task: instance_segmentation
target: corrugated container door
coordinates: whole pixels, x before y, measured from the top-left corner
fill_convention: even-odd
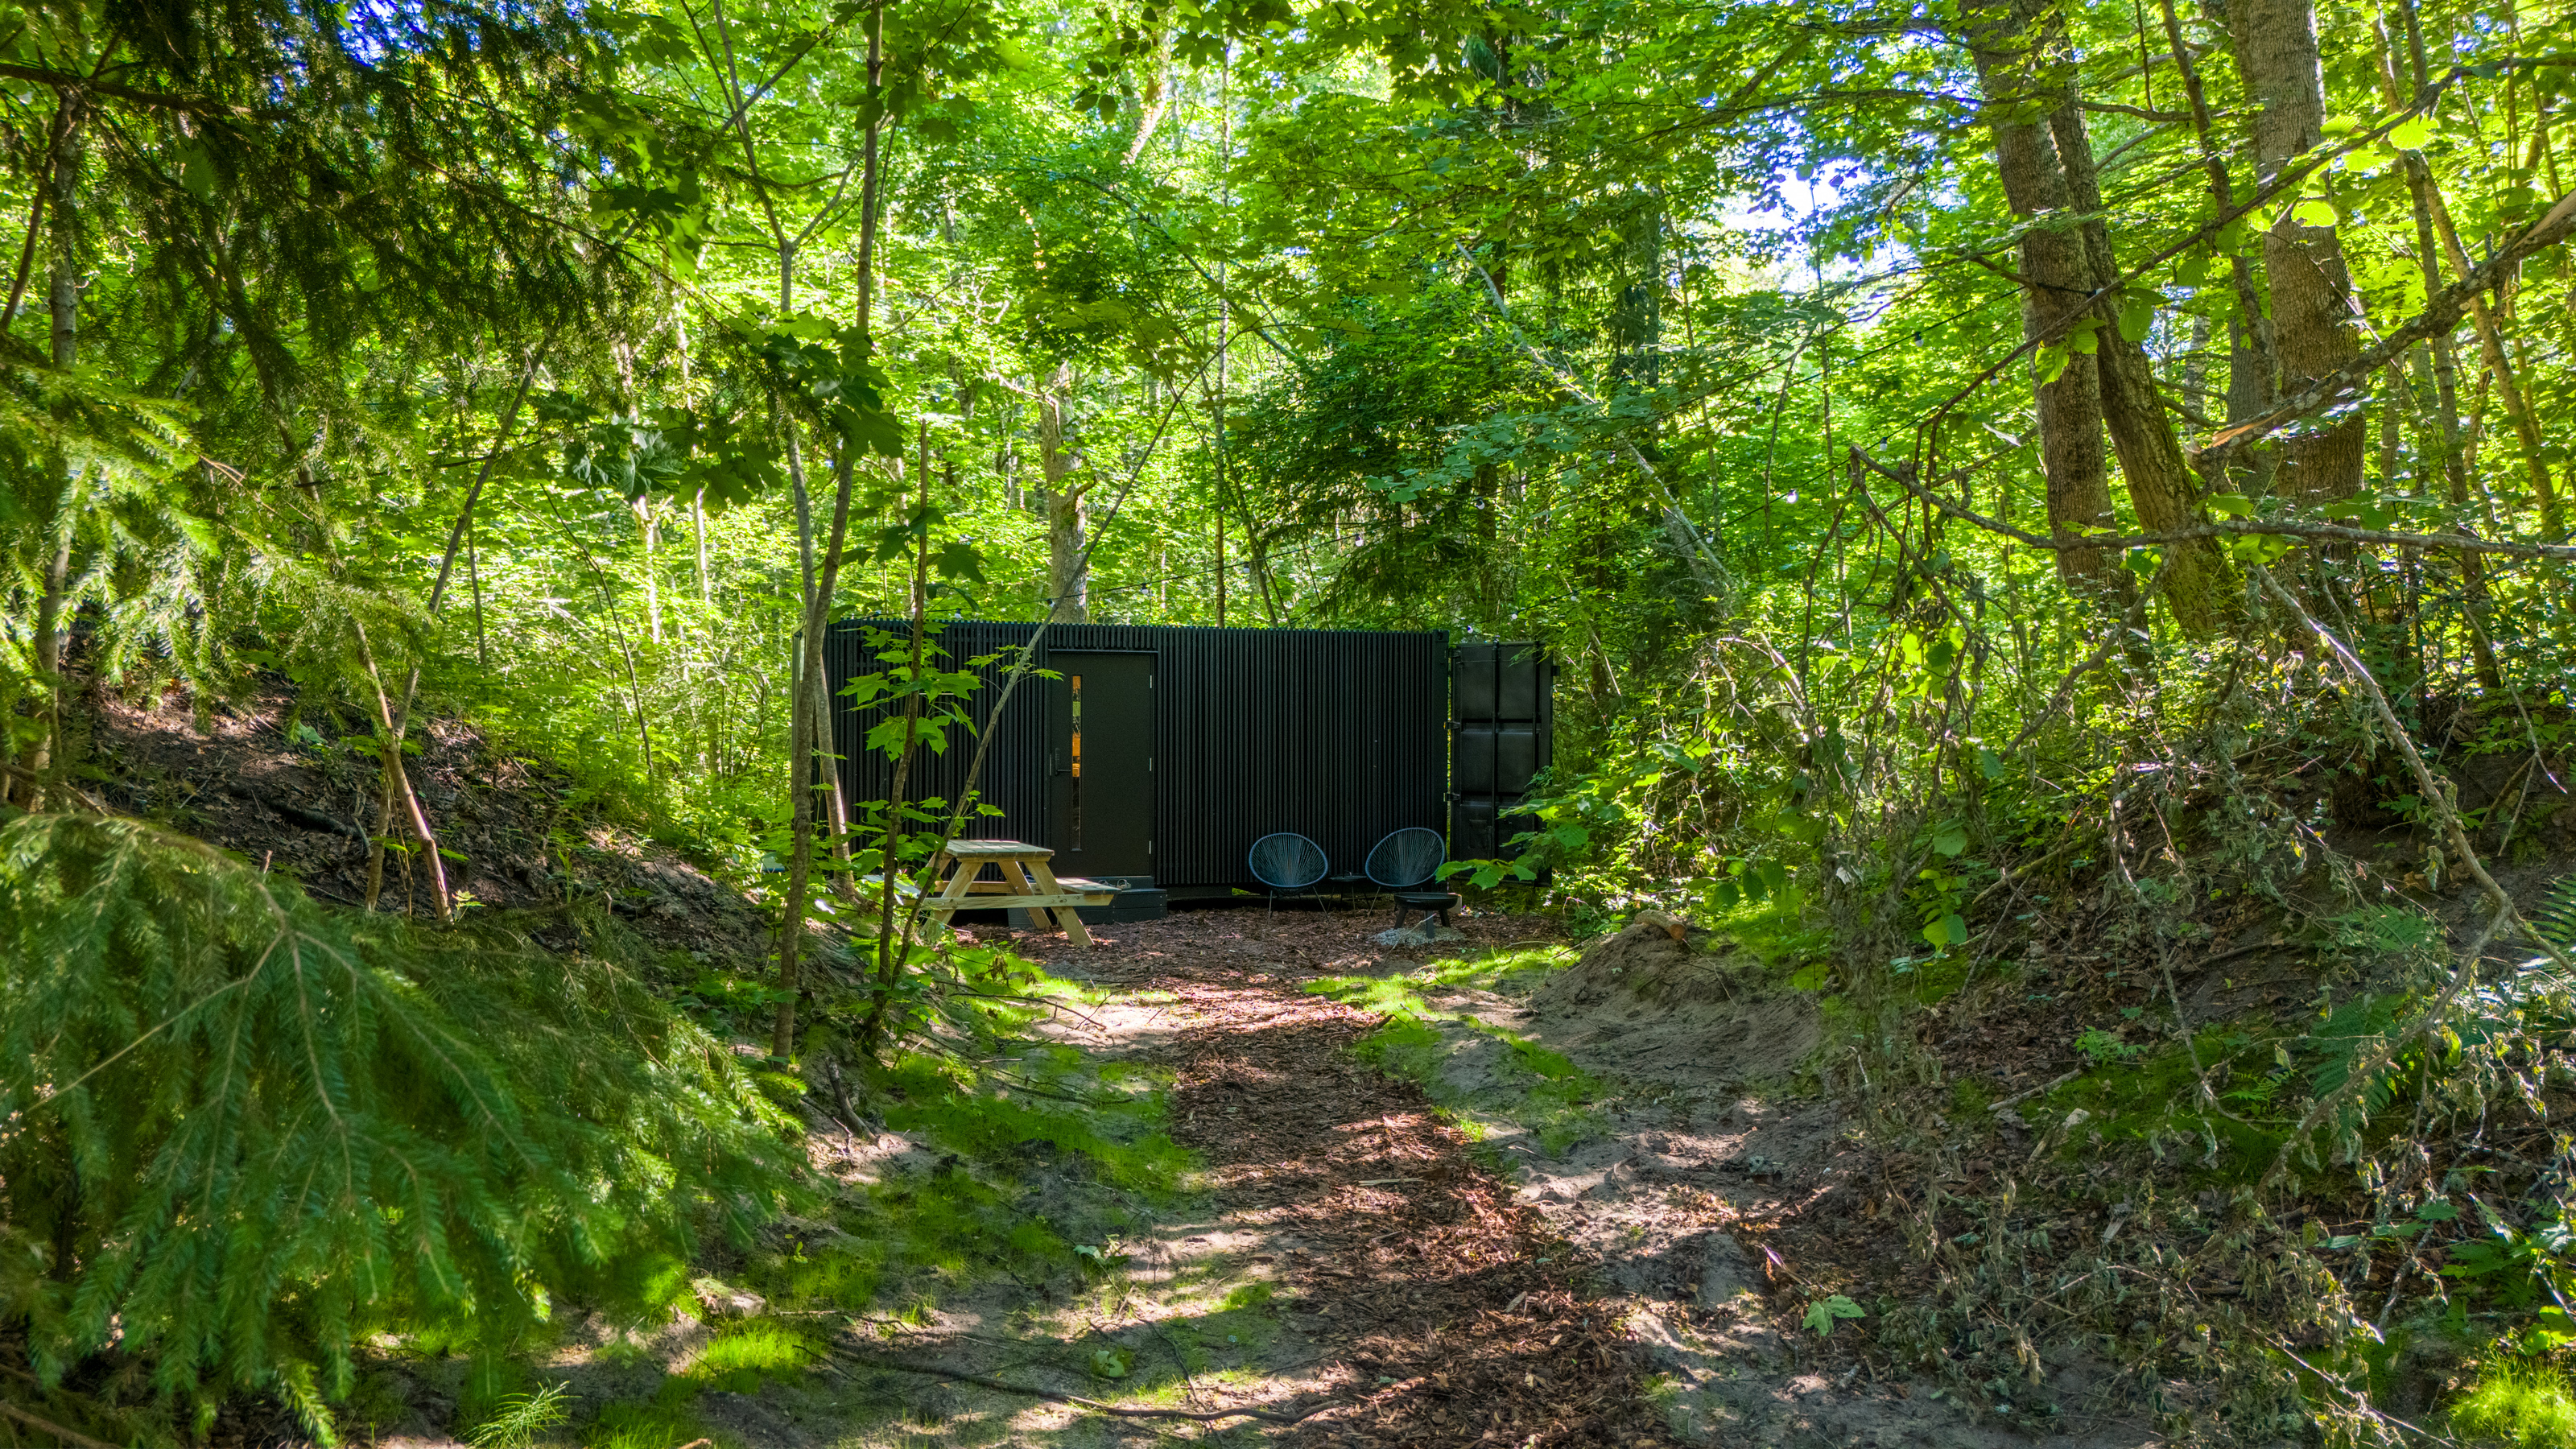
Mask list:
[[[1453,666],[1453,739],[1450,856],[1454,859],[1494,859],[1507,854],[1510,837],[1534,828],[1535,820],[1519,813],[1534,776],[1552,761],[1553,666],[1539,645],[1529,642],[1463,644],[1456,648]]]

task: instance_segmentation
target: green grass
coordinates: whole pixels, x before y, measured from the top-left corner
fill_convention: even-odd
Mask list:
[[[2576,1449],[2576,1400],[2562,1376],[2546,1369],[2509,1363],[2490,1365],[2467,1394],[2450,1411],[2451,1428],[2472,1442],[2523,1449]]]
[[[1362,975],[1321,978],[1304,989],[1360,1008],[1385,1014],[1404,1013],[1429,1016],[1441,1014],[1427,1002],[1427,994],[1460,989],[1476,989],[1523,996],[1578,958],[1572,947],[1543,945],[1485,952],[1479,955],[1439,958],[1397,976]]]
[[[1575,959],[1574,953],[1565,947],[1546,946],[1485,953],[1479,956],[1438,959],[1403,975],[1329,977],[1308,984],[1306,990],[1379,1015],[1444,1016],[1427,998],[1430,994],[1461,989],[1477,989],[1522,996]]]
[[[1227,1298],[1224,1307],[1203,1317],[1166,1320],[1157,1334],[1159,1341],[1137,1363],[1138,1375],[1128,1386],[1137,1392],[1155,1392],[1183,1386],[1169,1367],[1175,1355],[1190,1375],[1238,1373],[1276,1340],[1280,1329],[1269,1303],[1269,1284],[1245,1285]]]
[[[1830,930],[1811,920],[1804,894],[1793,887],[1758,899],[1745,901],[1731,909],[1711,913],[1693,912],[1695,919],[1775,970],[1794,970],[1813,963],[1831,951],[1834,942]]]
[[[704,1430],[691,1405],[694,1393],[667,1394],[653,1402],[612,1404],[604,1407],[586,1428],[582,1441],[588,1449],[673,1449],[704,1436]]]
[[[757,1392],[764,1383],[794,1381],[825,1352],[817,1340],[776,1319],[756,1318],[728,1324],[719,1330],[682,1377],[688,1382],[707,1388],[745,1394]]]

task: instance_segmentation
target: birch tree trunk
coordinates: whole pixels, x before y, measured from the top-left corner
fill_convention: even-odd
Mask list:
[[[1065,446],[1063,410],[1074,380],[1070,362],[1059,363],[1043,385],[1040,398],[1040,444],[1043,496],[1048,528],[1050,618],[1058,622],[1087,623],[1088,571],[1084,545],[1087,528],[1087,485],[1070,480],[1081,461]]]

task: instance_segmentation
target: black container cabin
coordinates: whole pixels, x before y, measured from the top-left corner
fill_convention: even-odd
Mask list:
[[[981,800],[1003,813],[969,817],[963,835],[1049,845],[1058,873],[1156,886],[1178,897],[1221,895],[1253,885],[1245,860],[1253,841],[1277,830],[1307,835],[1326,851],[1333,876],[1358,876],[1368,849],[1393,830],[1416,825],[1450,834],[1454,857],[1489,857],[1517,822],[1510,812],[1550,753],[1552,670],[1533,645],[1448,645],[1446,634],[1054,623],[1037,639],[1032,667],[1003,713],[983,766]],[[850,807],[890,795],[893,764],[862,746],[881,710],[853,706],[840,686],[885,668],[867,642],[867,629],[908,638],[908,622],[882,619],[836,623],[825,635],[825,666],[834,697],[833,736]],[[1036,623],[934,621],[932,641],[946,669],[997,654],[967,708],[981,730],[987,726],[1010,664],[1039,631]],[[944,753],[917,757],[905,794],[957,801],[978,740],[953,729]]]

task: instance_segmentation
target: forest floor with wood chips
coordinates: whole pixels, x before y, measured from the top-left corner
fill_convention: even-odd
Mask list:
[[[1366,1445],[2000,1445],[2030,1442],[2012,1427],[1976,1422],[1859,1350],[1854,1332],[1820,1336],[1800,1321],[1825,1288],[1895,1266],[1854,1205],[1866,1187],[1838,1111],[1786,1075],[1819,1035],[1764,1000],[1726,1004],[1586,992],[1548,922],[1491,913],[1462,919],[1465,939],[1426,950],[1375,944],[1386,919],[1363,912],[1261,914],[1223,908],[1098,929],[1091,953],[1027,931],[1008,933],[1014,949],[1100,991],[1100,1004],[1059,1016],[1045,1034],[1103,1056],[1129,1055],[1171,1070],[1167,1130],[1202,1160],[1208,1204],[1134,1248],[1114,1314],[1089,1311],[1084,1331],[1135,1346],[1140,1362],[1190,1358],[1171,1333],[1214,1301],[1261,1303],[1280,1335],[1226,1373],[1179,1376],[1155,1402],[1196,1413],[1258,1407],[1271,1421],[1107,1421],[1072,1406],[1007,1402],[993,1381],[1099,1395],[1067,1332],[991,1334],[1003,1303],[987,1298],[879,1332],[912,1365],[946,1364],[987,1382],[952,1378],[935,1400],[941,1422],[874,1443],[1265,1442]],[[2065,1365],[2054,1443],[2108,1448],[2161,1442],[2132,1422],[2087,1416],[2083,1366]],[[1586,958],[1612,972],[1636,969],[1637,937],[1619,935]],[[1577,1068],[1546,1041],[1558,1040],[1602,1070]]]

